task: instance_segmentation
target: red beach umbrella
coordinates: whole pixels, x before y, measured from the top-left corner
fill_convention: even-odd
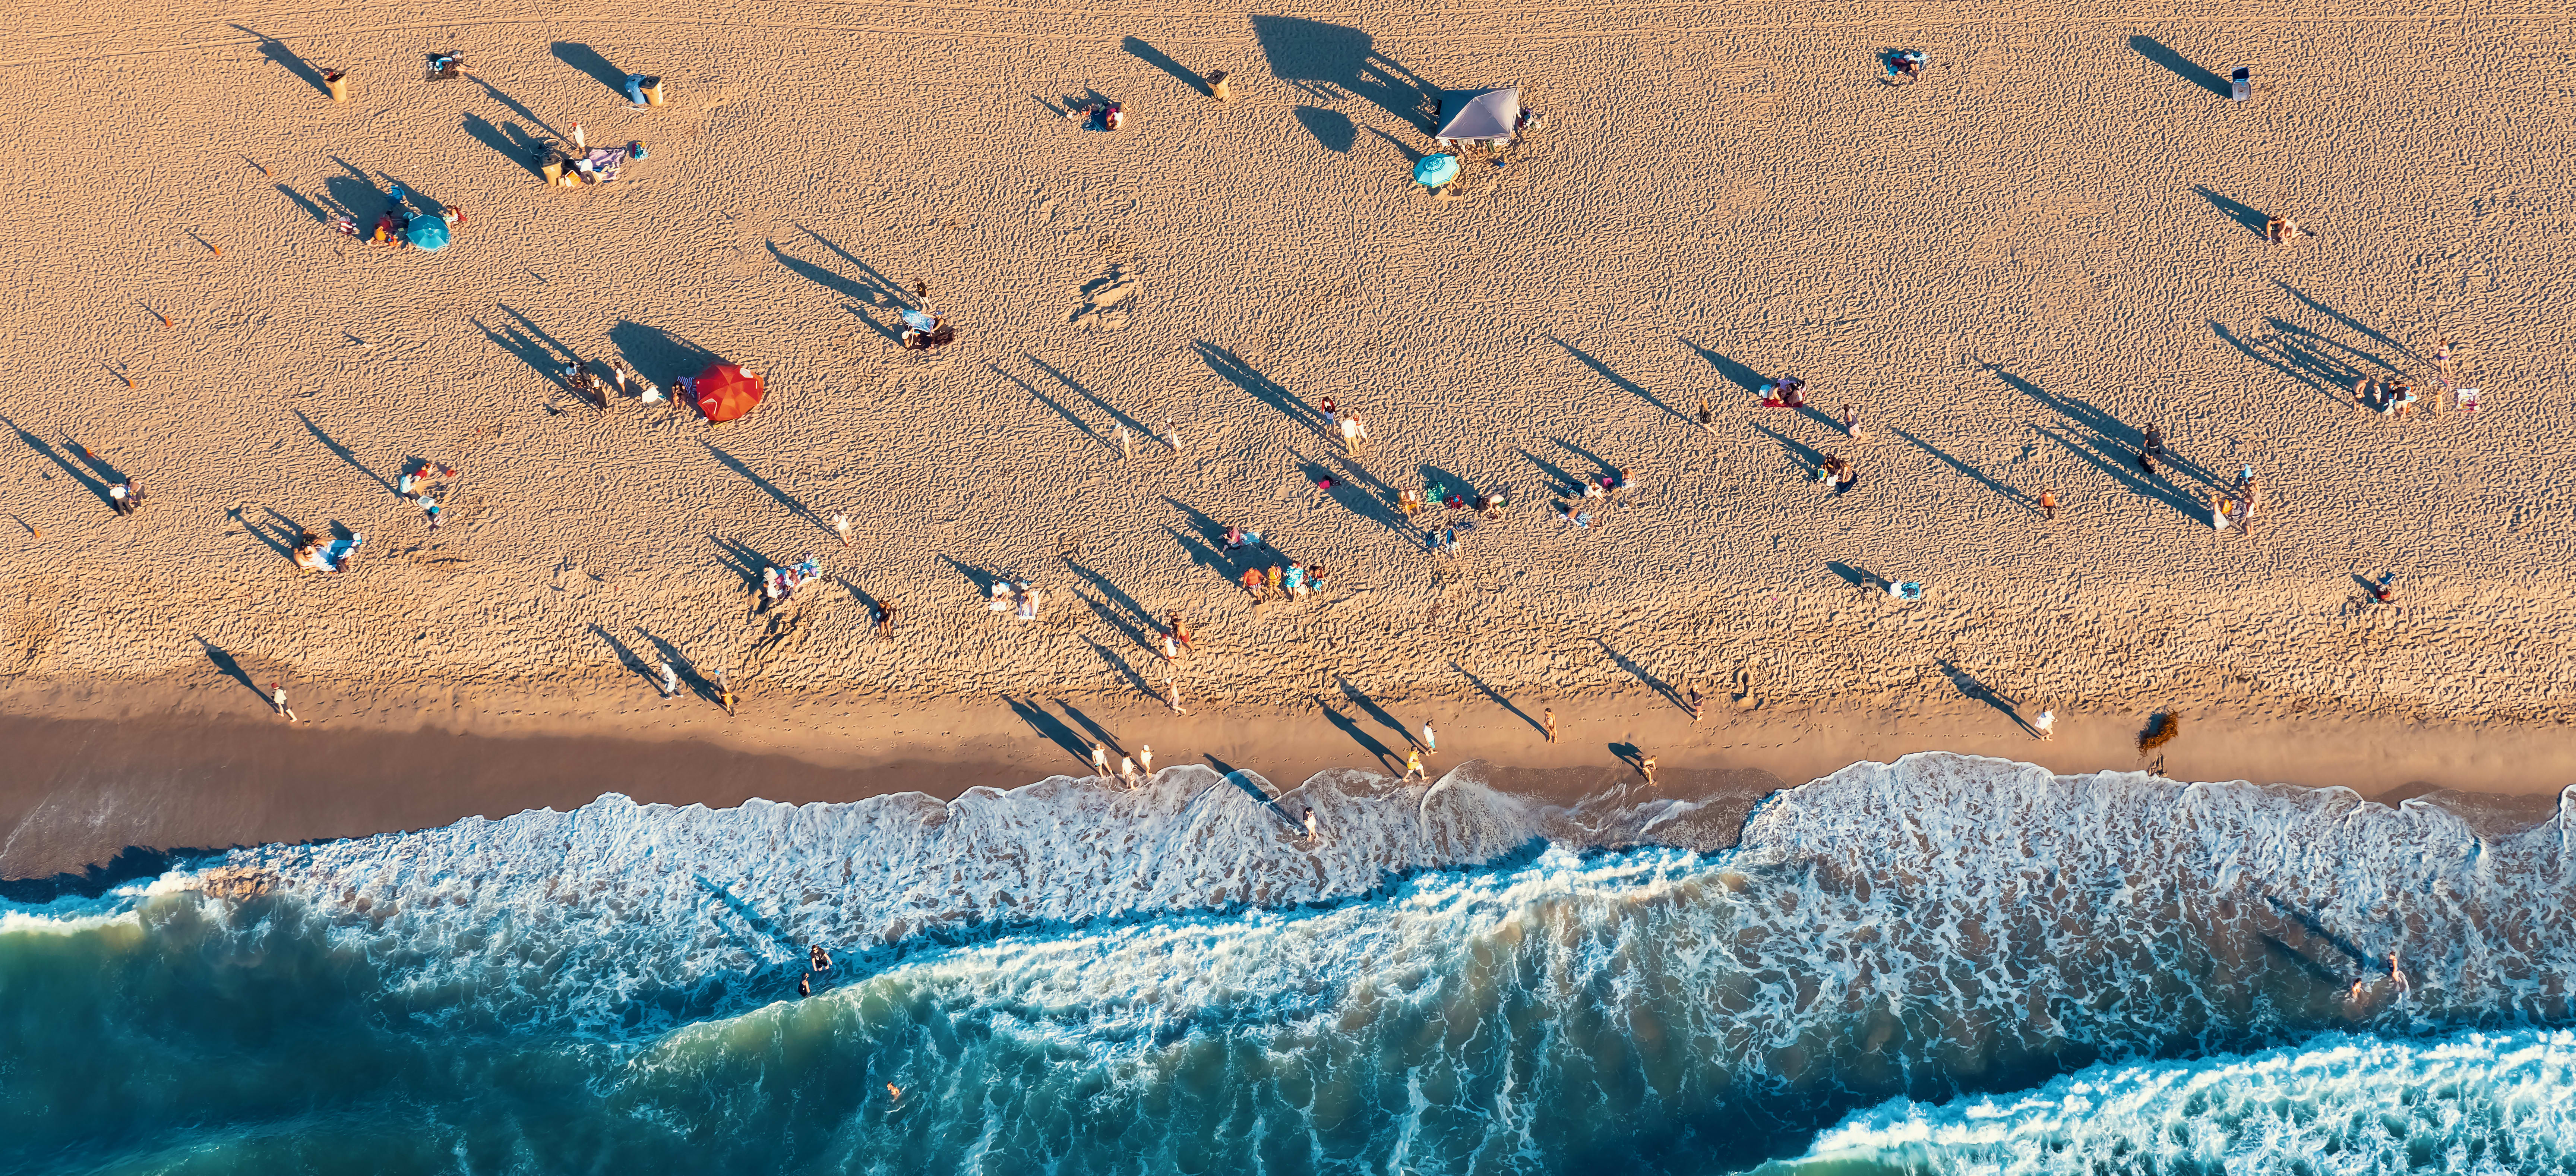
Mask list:
[[[709,366],[696,380],[697,406],[709,423],[724,423],[740,418],[757,405],[764,394],[763,380],[755,373],[736,364],[717,363]]]

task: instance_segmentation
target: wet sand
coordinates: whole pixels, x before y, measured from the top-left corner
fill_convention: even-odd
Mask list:
[[[1,689],[0,878],[43,878],[102,865],[132,846],[164,850],[364,835],[544,807],[571,809],[611,790],[648,802],[729,806],[752,796],[801,804],[917,790],[946,800],[974,787],[1010,788],[1056,774],[1088,775],[1087,741],[1100,738],[1118,754],[1153,746],[1158,767],[1191,762],[1252,771],[1284,788],[1331,767],[1401,772],[1409,740],[1429,720],[1441,741],[1433,772],[1478,758],[1511,790],[1567,805],[1621,788],[1643,791],[1634,760],[1655,755],[1661,789],[1677,796],[1747,798],[1854,763],[1937,749],[2018,759],[2065,773],[2146,767],[2135,746],[2144,714],[2064,713],[2052,742],[2035,741],[2005,709],[1965,699],[1838,711],[1740,710],[1720,696],[1700,725],[1662,696],[1608,695],[1555,703],[1561,740],[1547,744],[1537,726],[1549,704],[1508,698],[1332,699],[1321,706],[1234,708],[1177,717],[1154,705],[1042,696],[946,704],[854,696],[747,697],[733,719],[703,698],[662,699],[639,681],[582,693],[312,689],[290,697],[302,721],[289,727],[242,681],[209,673],[187,679],[94,688]],[[2576,776],[2576,744],[2561,728],[2417,722],[2219,707],[2185,711],[2181,736],[2158,750],[2169,778],[2340,786],[2388,802],[2449,791],[2488,795],[2446,803],[2508,824],[2543,817]]]

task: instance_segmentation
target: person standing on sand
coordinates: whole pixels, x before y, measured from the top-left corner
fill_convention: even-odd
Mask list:
[[[1435,753],[1437,749],[1436,734],[1431,723],[1426,720],[1421,729],[1422,745],[1426,752]]]
[[[2143,452],[2153,458],[2167,459],[2168,455],[2163,437],[2158,426],[2151,422],[2145,427],[2142,448]]]
[[[895,614],[899,607],[895,602],[879,600],[872,609],[876,636],[891,641]]]
[[[1186,627],[1179,613],[1173,612],[1166,617],[1166,631],[1178,641],[1185,648],[1192,647],[1192,635]]]
[[[1688,706],[1692,723],[1696,725],[1701,722],[1704,715],[1705,700],[1702,693],[1694,686],[1688,693]]]
[[[1558,733],[1556,717],[1554,711],[1550,708],[1543,710],[1543,728],[1545,742],[1551,744],[1557,742]]]
[[[1264,577],[1260,568],[1246,569],[1242,577],[1242,584],[1247,593],[1257,602],[1263,600]]]
[[[1269,591],[1285,600],[1285,594],[1282,587],[1283,583],[1284,570],[1281,566],[1274,564],[1267,569],[1266,580]]]
[[[2053,522],[2059,506],[2053,489],[2044,489],[2038,503],[2039,507],[2044,514],[2047,521]]]
[[[1364,423],[1356,413],[1343,416],[1340,421],[1340,430],[1346,452],[1357,453],[1361,444],[1369,439]]]
[[[1179,455],[1183,450],[1183,442],[1176,423],[1173,419],[1167,418],[1164,431],[1164,440],[1174,454]]]
[[[719,670],[716,677],[719,694],[718,700],[730,719],[736,716],[736,697],[727,679],[726,672]]]
[[[1656,758],[1652,756],[1646,756],[1641,761],[1640,768],[1645,783],[1649,786],[1657,786],[1656,776],[1657,762]]]
[[[1402,782],[1411,782],[1425,778],[1425,773],[1421,754],[1419,750],[1409,752],[1406,771]]]
[[[1119,779],[1124,783],[1131,786],[1135,783],[1136,777],[1135,766],[1132,757],[1122,756],[1120,760],[1118,772]]]
[[[853,543],[849,521],[845,513],[836,513],[833,517],[832,522],[834,527],[846,548],[852,547]]]
[[[1338,428],[1340,418],[1334,397],[1328,395],[1321,398],[1320,404],[1321,410],[1327,421],[1328,425]]]
[[[289,705],[287,695],[280,683],[272,682],[272,692],[271,700],[277,713],[291,723],[299,720]]]
[[[1107,749],[1104,745],[1095,741],[1090,746],[1092,768],[1096,777],[1105,778],[1109,775],[1107,760]]]
[[[1697,417],[1699,425],[1703,430],[1713,432],[1713,411],[1708,400],[1703,396],[1699,402]]]
[[[1153,752],[1150,745],[1141,745],[1138,757],[1143,775],[1150,777],[1152,773]]]
[[[2053,741],[2053,727],[2056,720],[2053,710],[2044,710],[2033,720],[2032,726],[2039,741]]]
[[[1865,436],[1859,427],[1857,413],[1851,405],[1847,404],[1842,407],[1839,423],[1842,429],[1852,440],[1866,440]]]
[[[666,659],[659,662],[659,679],[657,687],[661,696],[667,699],[674,697],[679,687],[679,678],[675,667]]]

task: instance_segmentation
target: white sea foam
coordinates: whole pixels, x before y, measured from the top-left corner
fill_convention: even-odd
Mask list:
[[[2434,807],[2365,805],[2348,793],[2169,782],[2128,773],[2065,777],[2002,761],[1929,754],[1847,769],[1759,805],[1734,850],[1595,849],[1713,819],[1678,803],[1602,801],[1563,813],[1457,776],[1430,790],[1345,772],[1316,777],[1283,801],[1317,808],[1330,841],[1310,848],[1254,793],[1201,768],[1174,769],[1137,793],[1061,778],[941,804],[914,795],[835,805],[671,809],[609,796],[587,807],[330,844],[240,851],[203,864],[208,910],[258,928],[320,927],[337,959],[363,955],[383,982],[382,1023],[609,1035],[619,1104],[644,1121],[691,1122],[713,1090],[743,1123],[892,1084],[916,1092],[905,1117],[847,1119],[851,1156],[971,1139],[939,1164],[1043,1164],[1109,1138],[1135,1170],[1262,1167],[1257,1148],[1308,1158],[1404,1155],[1417,1170],[1540,1171],[1615,1143],[1639,1170],[1691,1168],[1715,1140],[1747,1163],[1792,1148],[1859,1105],[2031,1087],[2092,1061],[2244,1053],[2358,1028],[2398,1037],[2567,1018],[2576,975],[2566,816],[2496,841]],[[815,940],[843,956],[820,1000],[779,1003]],[[866,1066],[868,1082],[811,1068],[815,1056]]]
[[[1959,1042],[2002,1070],[2077,1041],[2108,1051],[2230,1048],[2293,1025],[2345,1022],[2421,1028],[2492,1016],[2566,1016],[2576,985],[2576,927],[2564,816],[2495,844],[2439,808],[2364,804],[2348,792],[2174,782],[2121,772],[2067,778],[2004,761],[1930,753],[1852,768],[1772,798],[1746,824],[1733,872],[1712,870],[1698,929],[1708,958],[1678,961],[1751,1036],[1745,1043],[1791,1080],[1820,1063],[1867,1070],[1929,1038]],[[1060,777],[1006,792],[979,788],[947,806],[916,794],[843,804],[669,809],[610,796],[570,813],[542,812],[359,840],[234,852],[223,864],[273,877],[280,892],[322,910],[412,992],[416,1013],[646,1028],[756,1005],[814,941],[875,968],[883,951],[1029,928],[1352,900],[1411,870],[1488,863],[1543,836],[1574,846],[1655,834],[1683,810],[1656,803],[1576,820],[1454,774],[1429,791],[1355,773],[1325,773],[1283,797],[1280,808],[1315,807],[1329,839],[1307,848],[1277,809],[1203,767],[1170,769],[1138,792]],[[2411,986],[2389,980],[2393,952]]]
[[[2095,1066],[2029,1091],[1929,1105],[1901,1101],[1859,1113],[1817,1138],[1807,1158],[1782,1168],[1848,1170],[1857,1161],[1923,1173],[2047,1174],[2116,1171],[2290,1171],[2359,1175],[2427,1170],[2518,1176],[2576,1166],[2576,1035],[2563,1030],[2465,1034],[2425,1043],[2331,1034],[2292,1048],[2199,1060]]]

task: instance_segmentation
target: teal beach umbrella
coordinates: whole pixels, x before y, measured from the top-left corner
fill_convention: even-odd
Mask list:
[[[434,251],[444,248],[450,241],[450,228],[441,216],[416,216],[410,222],[406,235],[412,245],[426,251]]]
[[[1415,166],[1413,174],[1415,181],[1427,187],[1437,187],[1455,178],[1459,169],[1459,161],[1455,156],[1447,154],[1434,154],[1423,159]]]

